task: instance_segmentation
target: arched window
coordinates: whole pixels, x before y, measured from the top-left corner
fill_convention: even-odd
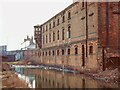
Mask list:
[[[63,16],[62,19],[62,23],[66,22],[65,21],[65,16]]]
[[[44,25],[43,27],[43,34],[44,32]]]
[[[82,2],[82,7],[84,7],[85,3],[84,4],[84,0]]]
[[[58,26],[59,24],[59,19],[58,17],[57,24]]]
[[[53,29],[55,26],[55,21],[53,21]]]
[[[43,45],[44,43],[44,35],[43,37]]]
[[[68,12],[68,20],[71,19],[71,12]]]
[[[47,55],[47,50],[46,52],[46,57]]]
[[[64,40],[64,27],[62,30],[62,40]]]
[[[68,26],[68,38],[71,38],[71,28],[72,27]]]
[[[53,57],[55,54],[53,49],[53,51]]]
[[[93,54],[93,46],[89,46],[89,54]]]
[[[38,55],[40,58],[41,54],[41,51],[38,51]]]
[[[59,41],[59,29],[57,33],[58,38],[57,38]]]
[[[62,55],[64,55],[64,49],[62,49]]]
[[[47,34],[46,36],[46,44],[47,42]]]
[[[43,52],[43,57],[44,55],[44,50]]]
[[[47,24],[46,26],[46,32],[48,29]]]
[[[51,55],[51,51],[49,49],[49,57]]]
[[[51,29],[51,22],[49,25],[49,29]]]
[[[78,47],[76,45],[75,50],[75,55],[79,54],[78,53]]]
[[[53,41],[55,41],[55,33],[53,31]]]
[[[59,50],[57,50],[57,55],[59,55]]]
[[[49,34],[49,42],[51,42],[51,34]]]
[[[70,47],[67,52],[68,52],[68,55],[70,55]]]

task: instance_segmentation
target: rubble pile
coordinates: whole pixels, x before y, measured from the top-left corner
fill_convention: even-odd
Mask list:
[[[120,71],[119,73],[118,68],[117,68],[113,70],[106,70],[102,72],[95,74],[92,75],[97,79],[101,79],[109,82],[109,81],[118,82],[118,79],[120,75]]]

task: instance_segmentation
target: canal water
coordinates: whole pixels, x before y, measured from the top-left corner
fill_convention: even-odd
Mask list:
[[[29,88],[77,88],[75,89],[80,88],[116,88],[119,86],[113,83],[110,83],[97,80],[94,79],[88,76],[81,74],[69,73],[62,71],[58,71],[45,69],[35,68],[31,68],[19,67],[15,67],[16,74],[17,74],[19,78],[25,81]]]

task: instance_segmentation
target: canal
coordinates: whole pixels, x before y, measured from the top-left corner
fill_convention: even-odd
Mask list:
[[[80,88],[116,88],[119,86],[113,83],[110,83],[97,80],[94,79],[88,76],[81,74],[69,73],[62,71],[49,70],[45,68],[46,69],[36,68],[31,68],[19,67],[15,67],[16,74],[17,74],[19,78],[25,81],[29,88],[77,88],[75,89]]]

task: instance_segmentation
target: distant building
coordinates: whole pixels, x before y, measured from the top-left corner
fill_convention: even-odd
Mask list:
[[[4,46],[0,46],[0,55],[6,55],[7,53],[7,45],[2,45]]]
[[[2,58],[1,57],[2,60],[0,61],[5,62],[10,62],[15,61],[15,55],[13,54],[8,54],[7,47],[7,45],[2,45],[4,46],[0,46],[0,55]]]
[[[15,61],[23,59],[23,54],[24,50],[15,50],[13,51],[7,51],[7,55],[14,55],[15,57]]]
[[[21,44],[25,44],[25,47],[21,48],[20,52],[21,51],[18,55],[17,53],[17,57],[20,57],[21,55],[21,59],[26,60],[30,60],[34,55],[35,57],[36,50],[36,46],[34,42],[33,41],[33,37],[29,38],[29,37],[28,35],[26,39],[23,40],[25,41]],[[29,41],[29,45],[26,46],[26,41],[28,43]]]
[[[33,37],[31,37],[29,45],[25,48],[27,48],[27,50],[31,50],[35,49],[35,43],[33,41]]]
[[[36,47],[37,49],[41,49],[42,47],[42,29],[41,31],[42,27],[43,26],[38,25],[34,26],[35,31],[34,29],[34,37],[36,45]],[[46,25],[46,27],[47,27],[47,26]]]
[[[33,37],[29,38],[29,36],[26,37],[28,38],[23,40],[25,41],[21,44],[25,44],[25,47],[21,48],[21,50],[31,50],[35,49],[35,43],[33,41]],[[26,41],[28,45],[26,47]],[[29,45],[28,43],[29,41]]]

